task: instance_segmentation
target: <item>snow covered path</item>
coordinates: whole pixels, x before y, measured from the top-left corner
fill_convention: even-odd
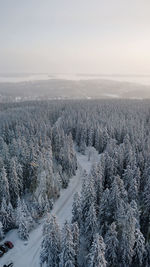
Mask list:
[[[29,240],[27,244],[19,239],[17,234],[17,230],[13,230],[8,233],[5,240],[11,240],[14,244],[14,248],[4,255],[0,260],[0,267],[1,267],[5,264],[8,264],[11,260],[14,264],[14,267],[40,267],[39,262],[39,258],[40,248],[42,240],[42,233],[43,223],[41,223],[36,229],[31,232]],[[60,196],[54,205],[53,211],[51,212],[57,216],[57,220],[61,227],[65,221],[71,219],[71,215],[73,199],[74,193],[80,192],[82,184],[83,174],[83,170],[86,170],[87,173],[89,173],[91,168],[92,163],[98,161],[99,157],[95,151],[94,155],[92,156],[90,161],[88,161],[88,151],[86,155],[82,155],[78,153],[77,154],[78,165],[78,169],[75,176],[71,178],[69,185],[66,189],[62,189]]]

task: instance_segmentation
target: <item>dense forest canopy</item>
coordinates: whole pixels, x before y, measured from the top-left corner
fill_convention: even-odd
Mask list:
[[[85,175],[81,193],[75,195],[72,211],[72,223],[66,222],[62,231],[60,231],[55,216],[47,217],[43,231],[43,239],[41,253],[41,263],[46,262],[47,266],[88,266],[92,267],[117,266],[150,266],[150,130],[150,100],[83,100],[77,101],[73,100],[61,101],[52,101],[44,101],[2,104],[0,108],[0,239],[10,229],[17,228],[20,238],[27,239],[30,231],[41,217],[49,212],[62,187],[67,187],[70,178],[76,173],[77,163],[75,149],[84,154],[87,146],[94,146],[100,155],[99,163],[93,165],[90,175]]]

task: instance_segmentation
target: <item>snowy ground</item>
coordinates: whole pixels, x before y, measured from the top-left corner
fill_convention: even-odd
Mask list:
[[[30,234],[29,240],[27,244],[19,239],[17,234],[17,230],[13,230],[8,233],[5,240],[9,240],[13,242],[14,248],[4,255],[0,260],[0,267],[1,267],[5,264],[7,264],[12,261],[14,263],[14,267],[40,267],[39,262],[39,258],[40,248],[42,240],[42,234],[43,222],[34,230]],[[79,153],[77,153],[78,169],[75,176],[71,180],[68,187],[66,189],[62,189],[59,199],[55,202],[54,207],[52,213],[57,216],[57,220],[61,227],[65,221],[71,219],[71,213],[73,200],[73,196],[75,192],[80,192],[82,184],[83,176],[83,170],[87,170],[85,171],[89,174],[92,163],[99,161],[99,156],[96,151],[91,148],[92,154],[89,162],[89,150],[86,151],[86,155],[82,155]]]

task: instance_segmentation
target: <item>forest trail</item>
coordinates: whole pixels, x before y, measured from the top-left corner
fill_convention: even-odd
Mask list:
[[[0,259],[0,267],[3,267],[4,264],[7,264],[12,261],[14,263],[14,267],[40,267],[39,260],[40,248],[42,240],[42,234],[43,222],[39,226],[30,233],[30,237],[27,244],[19,239],[17,234],[17,230],[12,230],[6,235],[5,240],[11,240],[14,244],[14,248],[11,250]],[[97,152],[93,150],[93,154],[88,161],[88,154],[89,150],[87,150],[86,155],[82,155],[79,153],[75,153],[77,154],[78,168],[75,176],[72,177],[67,188],[61,190],[60,196],[55,203],[52,212],[54,214],[57,216],[57,220],[61,228],[64,222],[71,219],[72,206],[74,193],[80,192],[82,184],[83,176],[83,171],[86,170],[87,175],[90,171],[91,167],[94,162],[98,162],[99,156]]]

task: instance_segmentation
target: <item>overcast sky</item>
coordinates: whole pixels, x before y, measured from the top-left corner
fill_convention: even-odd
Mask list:
[[[0,0],[0,72],[50,72],[77,73],[103,73],[108,74],[112,73],[131,74],[150,74],[150,0]]]

